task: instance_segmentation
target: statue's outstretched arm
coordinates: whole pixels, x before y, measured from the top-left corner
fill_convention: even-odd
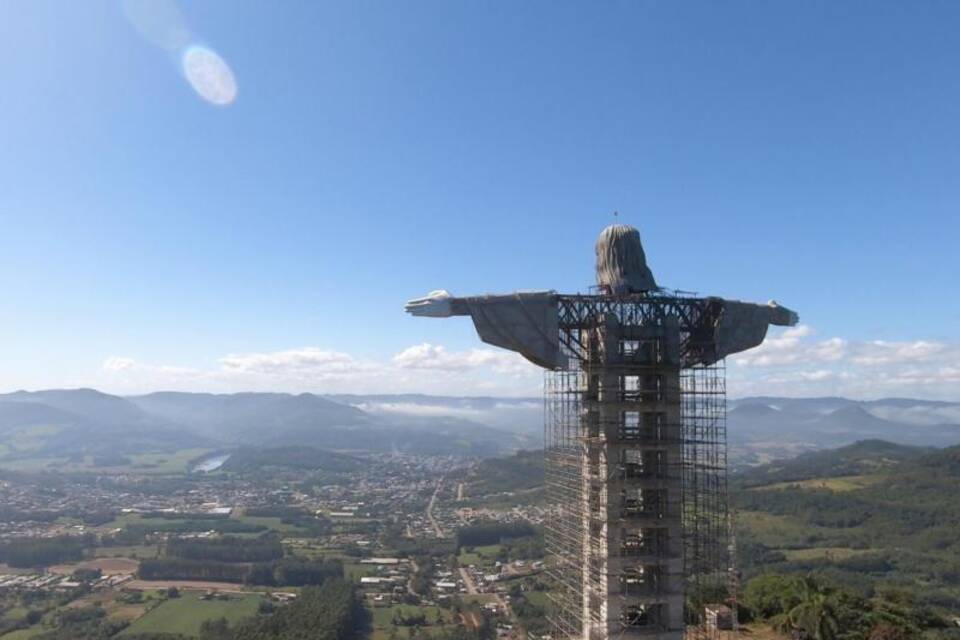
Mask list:
[[[466,315],[466,313],[454,314],[454,308],[456,299],[446,290],[436,290],[431,292],[425,297],[409,300],[404,307],[405,311],[415,316],[426,317],[449,317],[453,315]],[[456,306],[461,307],[464,305],[457,305]]]
[[[772,300],[765,305],[769,312],[769,324],[777,326],[796,326],[799,322],[799,315],[794,311],[780,305],[776,301]]]
[[[538,366],[551,369],[564,366],[565,362],[560,353],[559,343],[557,299],[554,292],[527,292],[502,295],[475,296],[462,298],[455,297],[445,290],[432,291],[426,297],[409,300],[404,309],[413,316],[432,317],[471,316],[478,334],[484,342],[517,352]]]
[[[716,359],[722,359],[728,355],[741,352],[760,345],[765,338],[769,326],[795,326],[800,319],[797,313],[772,301],[765,305],[726,300],[719,300],[722,310],[714,328],[714,341],[716,352]]]

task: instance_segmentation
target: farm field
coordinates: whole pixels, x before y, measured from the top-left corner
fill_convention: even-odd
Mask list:
[[[146,475],[179,475],[187,472],[192,461],[211,451],[210,449],[193,448],[170,452],[135,454],[127,456],[129,463],[115,466],[99,466],[95,464],[93,456],[88,455],[74,460],[64,457],[39,456],[35,457],[22,457],[0,460],[0,468],[13,471],[30,472],[52,470],[63,473],[80,472],[123,473],[136,473]],[[29,448],[19,447],[20,455]]]
[[[198,637],[201,624],[206,620],[217,619],[222,617],[233,623],[256,614],[262,597],[258,595],[231,595],[229,600],[203,600],[201,594],[185,594],[180,597],[166,601],[137,620],[121,633],[118,638],[139,633],[162,633],[181,634],[192,637]]]
[[[845,492],[854,491],[865,488],[882,481],[885,477],[881,475],[864,474],[864,475],[845,476],[826,478],[818,478],[788,482],[781,482],[752,488],[748,491],[763,491],[787,489],[791,488],[813,490],[825,490],[833,492]]]
[[[398,621],[404,617],[424,616],[426,625],[419,628],[420,633],[432,636],[453,628],[457,626],[453,622],[454,613],[434,606],[395,605],[387,607],[374,607],[371,611],[373,630],[369,640],[388,640],[392,629],[397,628],[403,631],[403,625],[394,623],[395,619]],[[438,616],[440,616],[441,624],[437,624]]]
[[[139,564],[137,560],[129,558],[117,557],[103,557],[76,563],[72,563],[52,566],[48,569],[50,572],[65,575],[69,575],[78,569],[99,570],[105,574],[133,574],[137,571]]]
[[[94,549],[93,554],[95,558],[145,559],[148,558],[154,558],[158,556],[158,545],[132,545],[130,546],[104,547],[98,547]]]
[[[466,547],[461,550],[458,559],[459,566],[466,567],[473,565],[480,567],[493,567],[501,551],[501,544],[490,545],[474,547]]]
[[[0,637],[0,640],[28,640],[44,632],[44,630],[40,627],[31,627],[33,628],[22,629],[10,632]]]

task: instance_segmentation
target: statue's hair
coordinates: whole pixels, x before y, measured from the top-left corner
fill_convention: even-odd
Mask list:
[[[601,232],[596,245],[596,269],[597,283],[603,291],[613,294],[639,293],[658,289],[651,270],[647,267],[645,255],[638,230],[630,225],[615,224],[607,227]]]

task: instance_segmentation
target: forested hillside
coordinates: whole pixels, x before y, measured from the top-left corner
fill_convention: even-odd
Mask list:
[[[960,446],[936,451],[876,441],[866,441],[836,450],[809,454],[788,462],[766,465],[732,477],[731,500],[737,514],[739,562],[748,577],[766,572],[782,574],[812,571],[866,594],[894,588],[929,604],[960,613],[960,453]]]

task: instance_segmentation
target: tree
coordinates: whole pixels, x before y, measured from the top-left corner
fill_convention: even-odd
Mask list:
[[[797,580],[796,587],[800,602],[788,612],[786,618],[791,628],[801,632],[808,638],[815,640],[835,640],[839,631],[839,625],[834,605],[830,593],[812,577],[808,576]]]
[[[800,603],[795,581],[788,577],[774,574],[765,574],[752,579],[747,585],[744,596],[745,602],[752,612],[758,617],[767,619],[788,612]]]

